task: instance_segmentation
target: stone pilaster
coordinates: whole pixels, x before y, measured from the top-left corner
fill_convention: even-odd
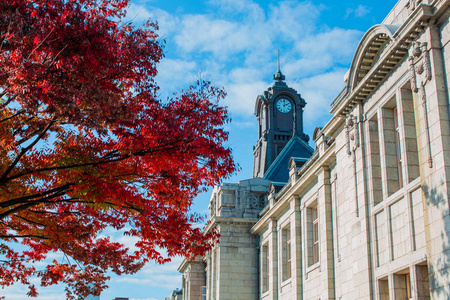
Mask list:
[[[331,194],[330,171],[328,167],[323,167],[316,173],[318,180],[318,201],[319,223],[320,264],[321,273],[320,278],[322,286],[321,299],[335,299],[335,287],[334,264],[333,241],[333,226],[332,213]]]
[[[290,203],[290,211],[294,211],[291,217],[291,238],[292,244],[291,251],[293,251],[292,258],[293,258],[292,265],[292,285],[295,291],[295,296],[297,300],[303,299],[303,279],[302,256],[302,235],[301,224],[300,197],[296,197],[294,196]]]
[[[269,299],[276,300],[278,299],[278,253],[277,230],[277,223],[276,219],[270,219],[268,225],[268,229],[270,233],[269,242],[269,255],[270,259],[269,266],[269,290],[270,294]]]

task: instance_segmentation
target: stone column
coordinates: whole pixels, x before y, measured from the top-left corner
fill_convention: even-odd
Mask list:
[[[330,172],[329,168],[324,166],[320,168],[316,174],[318,179],[318,202],[319,224],[320,265],[322,289],[320,299],[335,299],[335,288],[334,265],[333,240],[333,225],[332,214],[331,193]]]
[[[277,226],[277,220],[272,218],[269,222],[269,226],[268,230],[270,231],[269,250],[269,255],[270,259],[269,270],[269,299],[276,300],[278,299],[278,259]]]
[[[293,251],[291,256],[292,258],[292,285],[295,291],[295,296],[297,300],[303,299],[303,280],[302,257],[302,242],[301,221],[301,217],[300,204],[301,198],[294,196],[290,202],[290,209],[293,213],[291,216],[291,251]]]
[[[217,295],[216,289],[217,281],[217,266],[216,249],[215,249],[211,251],[211,256],[210,261],[211,259],[211,279],[210,298],[208,299],[212,300],[215,300]]]
[[[207,264],[206,271],[206,277],[207,293],[207,299],[210,300],[212,299],[212,293],[211,295],[212,289],[212,271],[211,273],[212,268],[212,264],[211,255],[212,251],[209,251],[206,255],[206,260]]]

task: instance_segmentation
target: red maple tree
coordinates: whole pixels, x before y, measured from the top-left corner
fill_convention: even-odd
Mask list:
[[[155,81],[156,65],[162,57],[162,43],[155,32],[157,25],[150,22],[139,28],[122,21],[129,0],[2,0],[0,4],[0,286],[7,286],[19,281],[29,287],[28,296],[37,296],[36,287],[29,282],[31,277],[40,277],[42,286],[65,282],[68,300],[99,293],[106,287],[107,271],[129,274],[136,272],[148,261],[166,262],[168,258],[161,255],[160,250],[165,248],[169,257],[176,255],[196,256],[210,248],[215,234],[205,235],[193,225],[198,219],[188,214],[192,200],[204,186],[211,186],[236,170],[230,151],[224,144],[228,136],[222,127],[228,120],[227,111],[216,102],[225,96],[223,90],[200,83],[201,89],[190,89],[168,101],[157,100],[158,87]],[[114,228],[138,239],[135,252],[101,234],[107,228]],[[40,269],[34,266],[36,262],[44,260],[49,252],[63,252],[64,261],[55,261]]]

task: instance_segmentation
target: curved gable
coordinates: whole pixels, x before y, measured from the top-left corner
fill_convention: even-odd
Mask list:
[[[394,32],[400,27],[395,25],[375,25],[368,30],[361,40],[358,46],[351,64],[349,80],[348,81],[349,90],[352,91],[371,69],[373,65],[377,62],[386,46],[393,40]]]
[[[262,105],[267,101],[264,96],[265,95],[259,95],[255,103],[255,108],[254,115],[258,117],[259,117],[261,110]]]

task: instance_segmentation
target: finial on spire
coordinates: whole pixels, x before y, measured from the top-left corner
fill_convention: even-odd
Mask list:
[[[278,50],[278,72],[282,72],[280,70],[280,50]]]
[[[277,82],[281,82],[281,81],[285,80],[285,76],[281,73],[280,66],[280,52],[278,49],[278,69],[276,73],[276,74],[273,75],[273,79],[277,81]]]

